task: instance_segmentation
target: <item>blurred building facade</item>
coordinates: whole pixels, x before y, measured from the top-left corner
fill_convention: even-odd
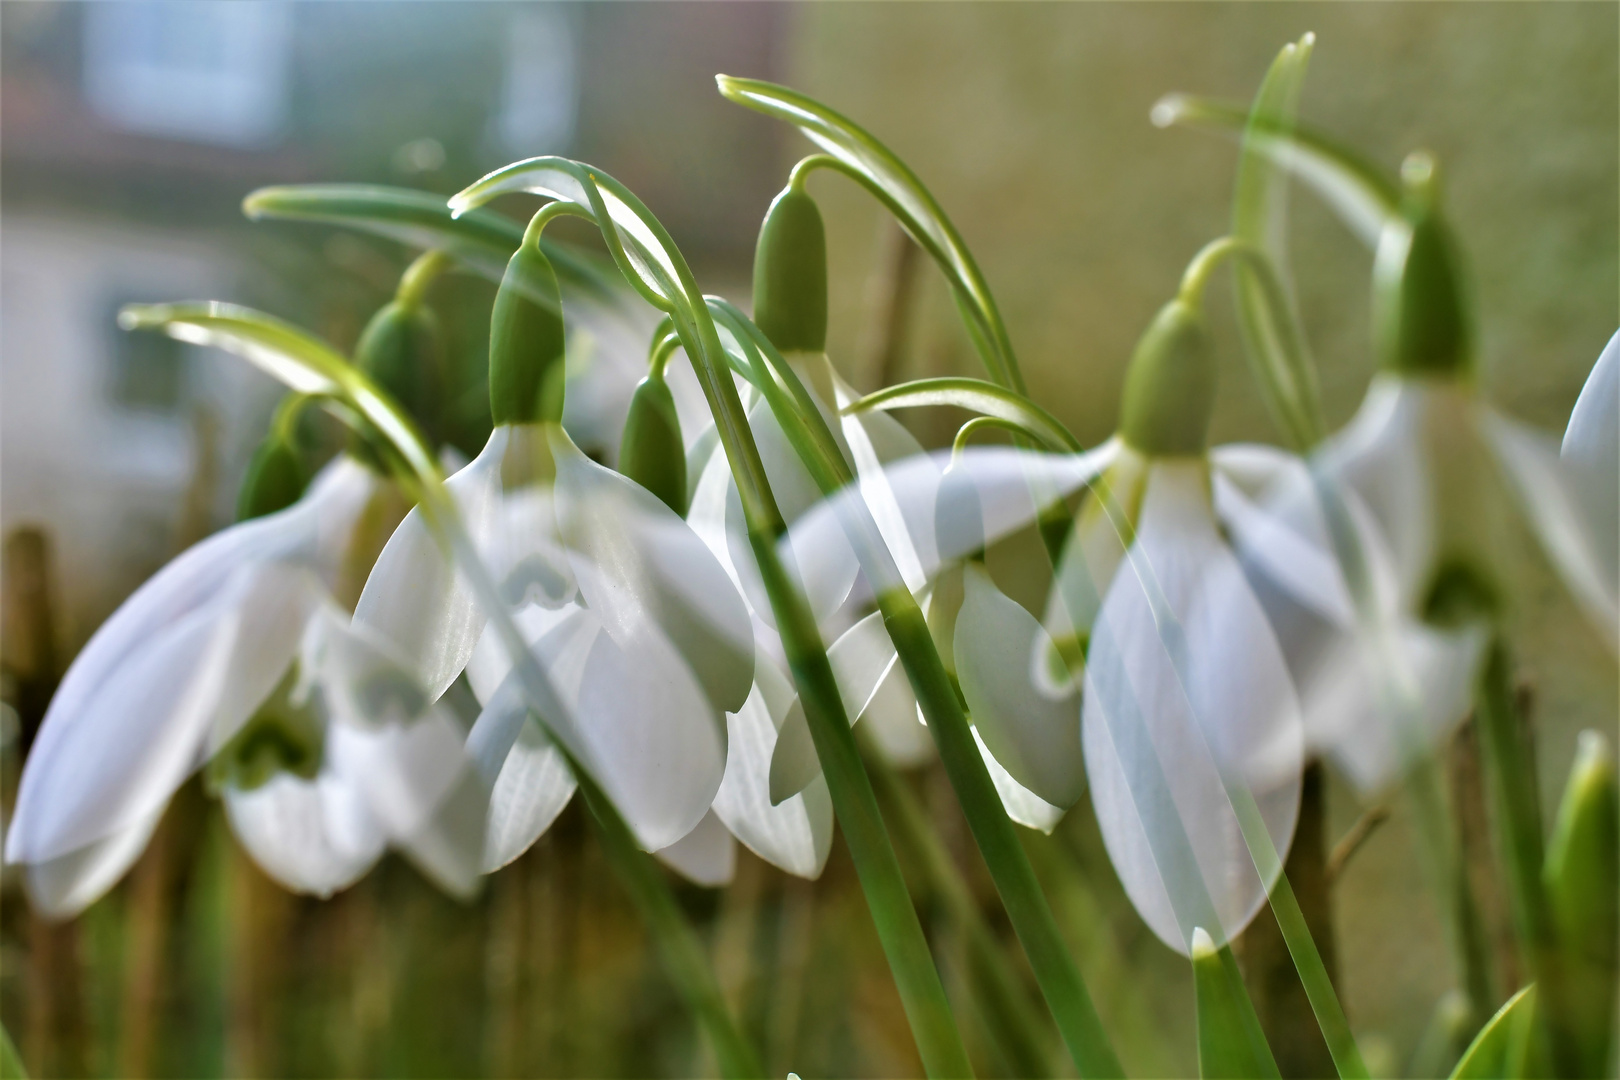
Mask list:
[[[250,303],[309,327],[346,350],[403,265],[403,249],[325,230],[241,222],[239,199],[258,185],[320,179],[391,183],[450,193],[492,167],[539,153],[562,153],[598,162],[635,188],[666,220],[697,265],[743,281],[757,221],[774,190],[775,130],[718,99],[711,78],[720,69],[769,76],[780,19],[767,9],[692,5],[675,17],[644,6],[618,13],[566,4],[187,3],[138,1],[9,6],[0,36],[4,73],[0,120],[0,530],[40,525],[55,549],[62,634],[70,651],[124,595],[181,547],[229,520],[237,480],[279,390],[247,366],[155,335],[120,332],[113,321],[123,303],[206,298]],[[486,309],[450,319],[469,358],[480,354]],[[489,296],[462,287],[473,308]]]

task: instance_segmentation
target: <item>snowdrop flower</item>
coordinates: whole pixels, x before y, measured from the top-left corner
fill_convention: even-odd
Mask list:
[[[567,753],[597,779],[648,851],[667,848],[700,825],[721,783],[726,757],[724,712],[743,708],[753,682],[754,648],[747,613],[729,580],[685,522],[647,490],[582,455],[560,425],[563,336],[555,279],[539,248],[529,239],[512,258],[492,315],[490,384],[494,430],[480,455],[446,482],[470,534],[520,618],[562,620],[534,642],[562,690],[545,724]],[[498,672],[512,663],[492,636],[483,647],[486,616],[420,513],[412,511],[384,547],[356,607],[356,622],[376,630],[398,650],[433,699],[444,693],[482,647],[493,655],[483,665]],[[532,844],[572,792],[564,758],[538,725],[530,730],[515,682],[502,694],[503,676],[483,679],[486,713],[474,750],[494,780],[488,869]],[[547,779],[542,791],[519,776],[537,769]]]
[[[39,909],[60,917],[77,913],[112,886],[139,856],[176,788],[202,764],[224,753],[255,774],[260,790],[282,790],[288,768],[326,770],[338,752],[323,752],[321,731],[298,729],[278,717],[293,684],[314,684],[335,701],[361,692],[347,680],[356,667],[313,662],[315,643],[332,640],[333,591],[375,552],[367,525],[398,496],[375,473],[345,454],[318,476],[305,497],[285,510],[242,522],[191,547],[146,582],[98,629],[65,674],[25,768],[5,851],[7,862],[25,864],[28,890]],[[228,784],[224,791],[240,836],[268,870],[292,886],[328,894],[361,874],[389,839],[406,841],[432,820],[446,791],[417,789],[411,777],[392,773],[397,757],[358,738],[346,753],[357,772],[395,788],[389,808],[353,788],[333,792],[328,810],[350,823],[342,858],[321,870],[303,860],[293,837],[279,830],[289,817],[264,794],[239,805],[241,788]],[[467,882],[448,870],[438,880],[454,889]],[[457,757],[441,755],[441,767],[454,768]],[[381,723],[404,727],[408,718],[396,717]]]
[[[1514,555],[1519,537],[1533,534],[1571,593],[1612,645],[1616,639],[1614,344],[1604,351],[1572,419],[1563,462],[1552,439],[1491,409],[1475,387],[1467,318],[1456,283],[1453,250],[1423,188],[1433,180],[1416,158],[1406,169],[1417,211],[1385,229],[1374,268],[1381,366],[1356,417],[1312,455],[1311,466],[1250,495],[1267,507],[1263,525],[1243,537],[1246,562],[1286,596],[1267,601],[1273,618],[1284,631],[1313,746],[1330,755],[1360,788],[1369,792],[1386,785],[1462,720],[1472,702],[1475,676],[1493,626],[1522,593],[1523,562]]]
[[[887,469],[887,479],[924,574],[959,566],[964,586],[951,640],[957,678],[1009,811],[1047,829],[1089,784],[1107,848],[1136,909],[1165,942],[1185,953],[1198,925],[1222,941],[1239,932],[1265,900],[1271,883],[1256,872],[1250,839],[1287,851],[1297,816],[1303,733],[1298,702],[1281,646],[1225,535],[1237,514],[1231,496],[1254,476],[1288,468],[1291,458],[1275,450],[1243,446],[1204,451],[1215,377],[1194,309],[1179,300],[1164,308],[1139,346],[1128,374],[1120,435],[1085,455],[1052,455],[1007,448],[970,448],[948,459],[917,457]],[[974,555],[1034,518],[1048,499],[1088,489],[1056,572],[1044,625],[999,592]],[[807,516],[785,541],[805,557],[846,558],[837,506],[828,503]],[[1245,838],[1232,800],[1253,797],[1268,835]],[[1047,806],[1008,798],[1010,782]]]

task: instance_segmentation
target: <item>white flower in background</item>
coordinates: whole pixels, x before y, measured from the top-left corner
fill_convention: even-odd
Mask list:
[[[964,581],[950,639],[959,684],[1010,816],[1048,830],[1089,783],[1104,839],[1127,892],[1156,934],[1185,953],[1196,925],[1225,940],[1246,925],[1270,890],[1257,872],[1232,803],[1234,791],[1253,795],[1275,850],[1287,852],[1297,814],[1304,737],[1299,705],[1280,644],[1225,534],[1237,524],[1232,498],[1242,484],[1295,465],[1291,456],[1259,446],[1203,448],[1214,378],[1187,311],[1172,304],[1143,341],[1127,382],[1122,435],[1083,455],[1051,455],[1006,448],[971,448],[951,457],[917,457],[888,468],[887,480],[922,571],[932,579],[956,567]],[[1034,521],[1041,504],[1088,488],[1056,572],[1044,626],[997,590],[975,557],[985,546]],[[851,560],[835,499],[806,516],[785,541],[802,559]]]
[[[26,864],[26,884],[39,909],[59,916],[76,913],[107,890],[139,856],[173,793],[197,768],[257,726],[260,710],[299,669],[298,655],[333,609],[330,591],[369,559],[375,519],[394,496],[389,485],[345,455],[319,475],[304,498],[286,510],[230,527],[187,550],[138,589],[96,632],[69,668],[47,712],[24,772],[6,844],[6,861]],[[376,838],[353,830],[344,865],[306,876],[269,856],[265,867],[296,887],[328,893],[362,873]],[[417,791],[407,777],[396,786],[394,825],[408,818],[418,825],[434,816],[436,791]],[[274,839],[263,811],[255,823],[232,814],[249,849],[260,857]],[[344,695],[343,669],[324,665],[301,675],[329,695]],[[319,733],[302,742],[285,743],[266,720],[269,743],[313,751]],[[382,785],[391,763],[380,758],[365,767]],[[371,753],[360,747],[356,761]]]

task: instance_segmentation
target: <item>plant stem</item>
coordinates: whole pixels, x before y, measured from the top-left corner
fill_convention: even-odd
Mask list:
[[[737,1029],[696,935],[678,907],[660,868],[637,846],[633,835],[610,801],[583,769],[575,772],[606,855],[659,948],[667,970],[710,1038],[721,1074],[726,1077],[759,1077],[765,1075],[753,1050]]]
[[[832,671],[809,610],[776,555],[774,536],[760,536],[750,529],[750,539],[773,608],[822,769],[873,918],[882,941],[928,1076],[970,1076],[972,1071],[897,860],[882,820],[871,783],[860,758]]]
[[[1022,982],[1008,964],[1000,943],[994,938],[961,875],[908,786],[871,743],[867,728],[857,728],[857,739],[862,746],[867,767],[883,800],[888,803],[902,847],[916,855],[930,884],[964,934],[970,953],[970,966],[990,1037],[997,1042],[1018,1076],[1047,1075],[1051,1070],[1047,1045],[1050,1036]]]
[[[1579,1054],[1568,1024],[1572,1014],[1567,998],[1557,938],[1543,881],[1544,852],[1537,782],[1511,680],[1511,656],[1500,637],[1491,643],[1478,688],[1477,713],[1481,749],[1495,811],[1493,818],[1507,882],[1514,925],[1523,961],[1538,989],[1543,1006],[1535,1011],[1549,1038],[1549,1046],[1559,1075],[1576,1075]]]

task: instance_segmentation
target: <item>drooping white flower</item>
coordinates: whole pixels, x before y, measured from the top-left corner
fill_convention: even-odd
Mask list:
[[[532,641],[558,692],[555,714],[543,718],[571,755],[594,775],[648,851],[666,848],[701,823],[720,785],[726,761],[725,712],[742,708],[753,680],[753,641],[746,610],[729,579],[684,521],[638,485],[586,458],[554,423],[498,425],[480,456],[447,481],[469,532]],[[492,634],[484,643],[486,618],[421,515],[413,510],[383,549],[356,610],[356,621],[378,630],[404,653],[432,696],[443,693],[481,649],[490,654],[468,674],[485,706],[471,745],[494,783],[488,870],[517,855],[536,839],[571,796],[573,779],[550,736],[529,717],[515,681],[502,690],[512,663]]]
[[[74,914],[108,889],[138,857],[174,791],[196,769],[241,738],[292,671],[313,630],[334,617],[330,592],[373,552],[366,525],[394,495],[373,473],[345,455],[322,472],[303,499],[286,510],[230,527],[187,550],[150,579],[103,624],[70,666],[47,713],[24,773],[6,845],[6,861],[25,864],[28,889],[41,910],[60,915]],[[375,856],[376,836],[356,829],[344,858],[322,873],[278,875],[292,885],[326,893],[351,881]],[[399,783],[395,803],[429,819],[438,808],[434,792],[418,792],[408,780]],[[304,673],[333,697],[345,694],[343,669],[326,666]],[[270,830],[243,819],[242,839],[259,855]],[[383,830],[383,840],[402,838]]]

